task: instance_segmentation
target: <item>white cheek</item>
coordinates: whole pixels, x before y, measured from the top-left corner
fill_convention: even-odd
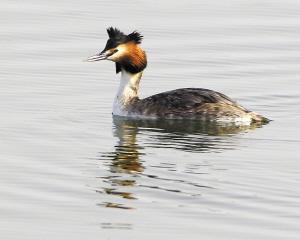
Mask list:
[[[110,56],[106,58],[106,60],[115,61],[114,57],[112,56]]]

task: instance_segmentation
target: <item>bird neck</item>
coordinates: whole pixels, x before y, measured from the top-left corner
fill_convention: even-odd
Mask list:
[[[122,115],[118,112],[126,111],[126,109],[130,104],[133,100],[138,98],[140,80],[142,76],[142,71],[137,73],[130,73],[122,69],[121,71],[121,75],[120,84],[114,102],[114,106],[113,113],[116,115]]]

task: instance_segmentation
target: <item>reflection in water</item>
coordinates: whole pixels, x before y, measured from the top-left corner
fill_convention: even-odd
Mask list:
[[[226,149],[234,149],[236,139],[232,138],[233,135],[247,131],[261,126],[262,125],[244,125],[224,124],[208,122],[201,122],[193,120],[156,120],[134,119],[130,119],[122,117],[113,117],[114,129],[114,134],[119,140],[114,152],[109,157],[113,160],[113,165],[117,166],[121,164],[122,171],[131,170],[139,172],[143,170],[141,165],[137,161],[140,155],[143,155],[142,149],[151,147],[154,148],[168,148],[191,152],[214,152]],[[137,135],[140,135],[143,139],[143,141],[137,141]]]
[[[109,208],[113,208],[124,209],[134,209],[131,207],[125,206],[122,204],[107,202],[103,202],[105,203],[99,204],[97,205],[102,206]]]
[[[129,123],[125,122],[117,124],[114,120],[115,126],[114,134],[119,140],[115,147],[115,151],[102,156],[112,160],[111,165],[111,172],[123,173],[138,172],[143,172],[143,167],[139,160],[140,155],[142,155],[142,149],[137,143],[136,139],[139,129],[135,126]]]
[[[104,182],[109,184],[110,188],[103,188],[103,191],[97,191],[105,194],[117,196],[127,199],[136,199],[138,198],[128,191],[121,191],[116,188],[129,188],[134,186],[139,187],[155,189],[171,192],[185,193],[179,189],[174,189],[164,188],[160,186],[143,185],[136,182],[137,177],[144,177],[157,179],[160,181],[170,181],[174,183],[178,182],[188,184],[195,187],[200,187],[213,188],[198,183],[162,177],[143,173],[144,169],[143,162],[140,157],[145,154],[145,148],[169,148],[191,152],[218,152],[223,150],[236,148],[238,139],[233,136],[261,126],[256,125],[246,126],[230,124],[225,125],[208,122],[203,122],[188,120],[157,120],[131,119],[120,117],[113,117],[114,129],[114,135],[119,139],[113,152],[107,153],[102,153],[101,160],[108,160],[110,168],[111,175],[102,177]],[[115,203],[105,203],[101,205],[108,207],[115,207],[125,209],[130,209],[132,208]],[[154,167],[165,168],[171,170],[173,164],[163,164],[160,166],[152,166]],[[184,173],[202,174],[194,172],[192,168]],[[204,166],[200,164],[196,166],[196,163],[194,167],[200,168]]]
[[[128,230],[132,229],[132,224],[124,223],[113,223],[105,222],[101,224],[101,227],[104,229],[128,229]]]

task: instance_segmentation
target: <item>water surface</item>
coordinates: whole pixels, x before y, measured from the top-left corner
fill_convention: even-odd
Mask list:
[[[25,2],[3,0],[1,4],[0,25],[1,42],[0,97],[0,147],[1,151],[0,172],[0,233],[2,239],[134,239],[251,239],[299,239],[300,230],[299,152],[300,88],[300,4],[297,0],[253,1],[129,1],[40,1],[30,0]],[[145,36],[143,46],[147,52],[149,65],[143,76],[141,87],[141,97],[180,87],[199,87],[213,89],[224,93],[237,100],[243,105],[274,120],[268,125],[257,127],[221,126],[175,121],[137,121],[111,117],[111,108],[119,77],[115,75],[114,65],[110,62],[87,63],[82,60],[103,48],[107,39],[105,28],[109,26],[115,26],[127,32],[139,29]]]

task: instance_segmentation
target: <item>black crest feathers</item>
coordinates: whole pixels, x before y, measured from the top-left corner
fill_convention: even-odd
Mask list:
[[[139,32],[135,31],[134,31],[128,35],[126,35],[118,29],[113,27],[109,27],[108,29],[107,27],[107,32],[110,39],[119,42],[126,42],[133,41],[137,44],[140,44],[143,38],[143,37]]]
[[[126,35],[118,29],[117,28],[109,27],[108,29],[107,27],[107,32],[110,39],[117,40],[122,40],[126,38]]]
[[[127,36],[127,37],[129,41],[134,41],[135,43],[140,44],[143,38],[143,37],[139,32],[135,31],[131,33]]]

